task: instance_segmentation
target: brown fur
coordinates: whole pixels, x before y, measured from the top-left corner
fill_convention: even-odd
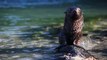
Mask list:
[[[64,26],[61,33],[59,34],[63,34],[59,36],[59,43],[61,44],[65,43],[63,44],[72,45],[77,44],[78,45],[80,38],[81,40],[82,34],[83,20],[83,15],[81,10],[79,10],[81,9],[77,7],[73,7],[68,9],[67,10],[65,13],[65,17]]]

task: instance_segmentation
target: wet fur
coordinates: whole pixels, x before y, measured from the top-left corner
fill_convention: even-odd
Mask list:
[[[60,43],[60,45],[66,45],[67,44],[67,45],[74,45],[74,42],[75,44],[78,44],[79,40],[81,39],[82,36],[82,27],[83,27],[83,14],[82,14],[82,11],[80,10],[80,15],[77,15],[77,12],[75,10],[76,10],[76,8],[78,8],[78,7],[68,8],[67,11],[65,12],[65,20],[64,20],[64,26],[59,36],[59,43]],[[73,12],[72,11],[73,11]],[[72,13],[71,12],[72,12]],[[62,35],[61,34],[62,34]]]

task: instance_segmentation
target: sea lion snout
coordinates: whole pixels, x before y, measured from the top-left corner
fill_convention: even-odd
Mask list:
[[[80,8],[76,8],[75,11],[77,15],[81,15],[81,9]]]

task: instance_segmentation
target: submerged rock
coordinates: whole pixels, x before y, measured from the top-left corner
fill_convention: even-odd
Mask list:
[[[73,45],[66,45],[62,47],[60,47],[60,49],[56,52],[59,52],[58,58],[55,60],[98,60],[86,50],[83,48],[79,46]]]

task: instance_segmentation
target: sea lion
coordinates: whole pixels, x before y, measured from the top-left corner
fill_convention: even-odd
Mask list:
[[[71,7],[67,9],[65,13],[65,17],[64,24],[63,28],[59,35],[59,40],[60,46],[65,45],[75,45],[73,44],[78,45],[80,40],[81,40],[82,35],[83,21],[83,14],[80,8],[78,7]]]

